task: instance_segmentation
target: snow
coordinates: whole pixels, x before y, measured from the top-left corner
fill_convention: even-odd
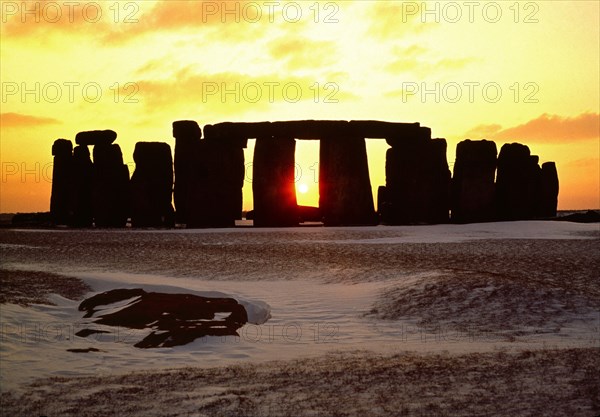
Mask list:
[[[29,271],[47,271],[79,278],[93,289],[85,297],[116,288],[142,288],[146,291],[195,294],[207,297],[233,297],[245,307],[250,321],[239,330],[239,337],[207,337],[175,348],[139,349],[132,345],[144,337],[148,330],[112,329],[111,334],[97,333],[83,339],[74,333],[91,325],[77,308],[81,300],[70,300],[55,294],[48,298],[55,305],[37,304],[26,307],[13,304],[1,305],[0,384],[2,392],[27,392],[27,384],[45,377],[107,377],[130,372],[189,367],[269,366],[270,360],[289,361],[316,358],[317,363],[333,352],[366,351],[365,357],[409,353],[445,355],[491,354],[551,348],[556,349],[599,347],[598,279],[590,274],[599,260],[590,251],[598,248],[598,225],[540,221],[408,227],[322,228],[193,230],[60,231],[60,244],[46,238],[48,231],[14,231],[0,233],[3,255],[2,268]],[[182,246],[195,237],[190,252],[204,255],[204,250],[225,251],[223,258],[204,258],[195,265],[171,265],[167,250],[154,242],[163,238],[181,238]],[[145,255],[140,263],[109,262],[118,254],[104,241],[126,237],[140,244],[127,256]],[[479,249],[484,255],[470,254],[478,263],[463,264],[429,256],[434,247],[459,251]],[[300,255],[278,249],[316,247],[341,257],[334,259],[321,259],[317,250]],[[229,252],[255,245],[258,255],[249,251],[240,267],[230,260]],[[515,255],[511,243],[526,239],[536,244],[518,247],[524,255],[507,264],[506,257]],[[225,395],[222,386],[200,385],[204,397]],[[78,396],[89,395],[94,388],[103,391],[121,386],[113,381],[99,388],[89,387]],[[90,259],[69,257],[74,248],[89,251]],[[378,254],[390,264],[369,263],[371,254]],[[96,348],[99,352],[75,353],[66,350]],[[81,248],[81,237],[91,240],[90,249]],[[565,257],[538,256],[540,250]],[[368,255],[350,264],[363,249]],[[466,242],[476,242],[478,246],[455,246]],[[562,244],[573,243],[565,254]],[[406,249],[413,244],[425,244],[416,248]],[[346,248],[356,248],[356,252],[344,252]],[[124,307],[117,302],[111,309]],[[416,258],[406,264],[408,255]],[[532,318],[520,322],[519,317]]]

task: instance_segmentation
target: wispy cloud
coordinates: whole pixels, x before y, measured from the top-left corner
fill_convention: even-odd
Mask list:
[[[286,38],[281,38],[272,42],[269,46],[269,52],[274,59],[286,61],[288,69],[292,70],[304,68],[309,68],[320,67],[335,62],[336,54],[336,46],[335,42],[329,41],[319,41],[302,38],[296,38],[292,39]]]
[[[506,141],[523,139],[535,143],[568,143],[596,139],[600,138],[600,114],[588,112],[574,117],[564,117],[557,115],[544,114],[523,124],[514,127],[504,128],[499,124],[483,125],[477,126],[465,133],[463,137],[475,139],[481,138],[494,139]]]
[[[11,112],[6,113],[0,113],[0,125],[5,128],[28,127],[44,126],[46,125],[61,124],[62,122],[54,118],[40,117],[17,113]]]
[[[379,39],[397,39],[409,34],[414,35],[432,27],[432,24],[425,24],[421,22],[419,13],[421,5],[416,2],[388,1],[382,2],[373,2],[369,5],[368,12],[368,17],[372,20],[368,30],[369,35]]]
[[[110,2],[47,2],[27,0],[15,2],[3,8],[2,34],[15,39],[33,39],[46,41],[54,39],[62,42],[64,34],[85,36],[101,43],[106,46],[115,46],[150,34],[154,35],[185,32],[188,36],[195,28],[199,32],[212,28],[222,29],[232,39],[246,35],[251,31],[255,31],[262,25],[254,25],[252,19],[244,14],[245,7],[252,2],[245,0],[223,2],[190,0]],[[260,20],[269,22],[269,16]]]
[[[159,112],[171,108],[202,108],[220,115],[238,114],[265,109],[272,105],[301,102],[312,102],[328,100],[345,100],[356,98],[350,93],[345,91],[339,86],[331,84],[325,89],[325,85],[319,85],[320,95],[315,90],[315,79],[308,76],[300,76],[269,74],[254,76],[237,72],[223,72],[208,74],[194,72],[190,66],[162,79],[149,79],[137,81],[136,84],[139,88],[140,101],[148,113]]]
[[[418,45],[412,45],[405,47],[394,46],[390,62],[385,66],[385,70],[390,73],[395,74],[410,72],[423,77],[441,71],[459,70],[474,62],[475,59],[466,57],[460,58],[435,58],[435,54],[433,54],[427,49]]]

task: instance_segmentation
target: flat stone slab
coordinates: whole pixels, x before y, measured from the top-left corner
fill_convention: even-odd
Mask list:
[[[112,130],[96,130],[90,131],[79,132],[76,136],[75,140],[76,144],[81,145],[110,145],[115,141],[117,137],[117,133]]]
[[[201,129],[196,121],[186,120],[180,120],[172,123],[173,135],[176,138],[185,137],[189,138],[200,139],[202,135]]]
[[[204,134],[206,139],[237,138],[254,139],[262,137],[277,137],[301,139],[325,139],[332,137],[391,138],[406,136],[431,136],[430,130],[426,128],[421,128],[419,123],[399,123],[367,120],[363,121],[306,120],[286,121],[246,123],[226,122],[204,126]]]
[[[237,330],[248,321],[247,313],[244,307],[233,298],[211,298],[188,294],[171,294],[147,292],[142,289],[115,289],[94,296],[83,301],[79,306],[79,310],[86,312],[84,318],[98,318],[92,323],[134,329],[150,329],[151,333],[142,340],[136,343],[134,347],[143,348],[170,347],[184,345],[204,336],[237,336]],[[99,331],[91,329],[83,329],[75,334],[80,337],[86,337]]]

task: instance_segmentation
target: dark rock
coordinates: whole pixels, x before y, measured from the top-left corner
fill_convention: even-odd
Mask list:
[[[242,190],[245,172],[243,149],[226,141],[202,140],[196,148],[193,158],[194,163],[192,167],[188,205],[187,228],[222,227],[234,227],[236,219],[241,219],[242,213]]]
[[[445,139],[426,140],[422,137],[405,137],[402,141],[394,141],[394,146],[386,152],[386,185],[382,212],[382,221],[387,224],[424,224],[444,223],[448,222],[449,209],[450,174],[446,158],[446,143]]]
[[[419,134],[430,135],[430,130],[426,128],[419,130],[419,123],[398,123],[375,121],[356,121],[306,120],[297,121],[262,122],[248,123],[241,123],[227,122],[205,126],[204,132],[207,139],[233,138],[246,138],[273,137],[303,139],[320,139],[326,137],[351,137],[374,138],[383,138],[403,136],[412,136]]]
[[[473,141],[467,139],[457,145],[452,184],[452,221],[460,223],[494,221],[496,216],[495,199],[495,175],[497,159],[497,148],[494,142],[485,140]]]
[[[431,139],[431,129],[424,127],[420,127],[420,123],[402,123],[375,121],[349,121],[350,134],[365,138],[384,138],[388,140],[391,138],[398,138],[410,136],[422,136],[427,139]]]
[[[93,177],[93,164],[90,157],[90,153],[88,147],[83,145],[79,145],[75,147],[73,154],[73,206],[74,212],[71,221],[71,226],[78,227],[91,227],[93,224],[93,208],[92,199]]]
[[[75,141],[77,145],[109,145],[113,143],[117,137],[117,133],[111,130],[96,130],[92,131],[86,131],[77,133]]]
[[[575,213],[568,215],[555,218],[554,220],[561,221],[566,221],[580,223],[600,223],[600,212],[591,210],[586,211],[588,212],[582,213]]]
[[[426,127],[420,127],[418,123],[414,123],[416,124],[408,125],[402,129],[400,129],[396,132],[389,132],[386,137],[386,141],[392,148],[397,147],[402,147],[404,141],[408,140],[412,141],[416,140],[425,141],[429,141],[431,138],[431,129]]]
[[[527,146],[517,143],[503,145],[498,156],[496,184],[496,196],[498,220],[520,220],[531,219],[535,217],[537,200],[541,173],[537,163],[539,158],[530,156],[530,151]]]
[[[136,167],[131,179],[131,222],[133,227],[173,227],[175,223],[175,217],[172,205],[173,189],[173,164],[170,147],[167,143],[153,142],[138,142],[135,147],[134,156]]]
[[[77,353],[83,353],[98,352],[102,352],[102,351],[96,348],[73,348],[71,349],[67,349],[68,352]]]
[[[152,333],[134,345],[139,348],[170,347],[184,345],[204,336],[215,336],[238,335],[236,331],[248,321],[247,313],[243,306],[231,298],[210,298],[187,294],[170,294],[147,292],[141,289],[118,289],[105,292],[84,300],[79,307],[79,311],[86,311],[85,318],[97,317],[94,323],[103,325],[134,329],[152,329]],[[125,307],[115,311],[97,315],[99,306],[105,306],[126,300],[130,300]],[[223,318],[214,317],[219,313],[230,313],[227,317]]]
[[[196,121],[184,120],[173,122],[172,126],[173,138],[179,138],[191,140],[200,140],[202,133],[201,129]]]
[[[129,196],[129,171],[127,165],[124,165],[121,150],[119,145],[99,145],[94,146],[93,154],[94,162],[93,178],[92,201],[94,220],[96,227],[126,227],[130,205]]]
[[[256,139],[253,163],[253,179],[254,217],[254,227],[285,227],[298,225],[297,204],[295,186],[295,142],[293,138],[265,137]]]
[[[377,193],[377,212],[379,217],[380,223],[384,219],[389,219],[391,215],[390,212],[390,207],[389,198],[387,194],[387,190],[386,186],[379,186]]]
[[[52,155],[54,156],[67,157],[72,155],[73,149],[73,145],[71,141],[66,139],[58,139],[53,143],[52,150]]]
[[[319,179],[319,204],[325,225],[333,226],[342,225],[371,225],[377,223],[377,217],[375,213],[367,159],[365,140],[361,137],[343,137],[333,136],[321,139],[320,144]]]
[[[322,222],[322,215],[321,211],[319,207],[305,206],[298,205],[297,208],[298,217],[300,222]]]
[[[251,138],[256,138],[264,136],[272,136],[271,133],[270,122],[256,122],[246,123],[224,122],[213,125],[206,125],[204,128],[204,132],[205,138],[210,140],[226,138],[242,138],[246,139]]]
[[[541,186],[538,216],[541,217],[554,217],[557,215],[557,211],[559,188],[559,181],[556,166],[554,162],[547,162],[541,165]]]
[[[53,218],[50,212],[41,212],[37,213],[16,213],[13,217],[12,215],[11,223],[13,226],[24,227],[44,227],[51,226],[53,222]]]
[[[73,148],[71,141],[64,139],[57,139],[52,146],[53,164],[53,173],[50,210],[54,223],[58,225],[66,225],[70,223],[73,215],[73,158],[72,154]]]
[[[174,172],[175,176],[174,199],[177,223],[184,224],[188,223],[188,206],[191,199],[192,200],[194,167],[197,162],[195,158],[198,154],[198,149],[200,142],[202,133],[198,124],[194,121],[175,121],[173,124],[173,135],[175,139]]]
[[[94,334],[104,334],[109,333],[111,332],[101,330],[93,329],[83,329],[74,334],[80,337],[87,337]]]

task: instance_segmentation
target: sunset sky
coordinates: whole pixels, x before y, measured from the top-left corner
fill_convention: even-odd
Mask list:
[[[600,79],[599,1],[562,1],[437,2],[381,1],[296,2],[110,1],[92,2],[0,1],[1,20],[0,73],[2,83],[0,145],[2,168],[0,212],[49,211],[52,165],[51,146],[56,138],[74,139],[79,130],[115,129],[125,159],[133,173],[133,148],[137,141],[164,141],[174,146],[170,123],[184,119],[196,120],[201,126],[224,121],[266,121],[311,119],[372,119],[399,122],[418,122],[432,129],[432,136],[448,139],[448,160],[452,170],[456,144],[465,138],[495,140],[499,148],[506,142],[524,142],[541,161],[556,161],[560,180],[559,210],[600,208]],[[299,195],[299,204],[318,204],[318,141],[297,141],[297,179],[306,192]],[[385,182],[385,140],[368,140],[369,166],[374,191]],[[246,151],[248,180],[244,188],[244,209],[252,209],[251,168],[253,140]]]

